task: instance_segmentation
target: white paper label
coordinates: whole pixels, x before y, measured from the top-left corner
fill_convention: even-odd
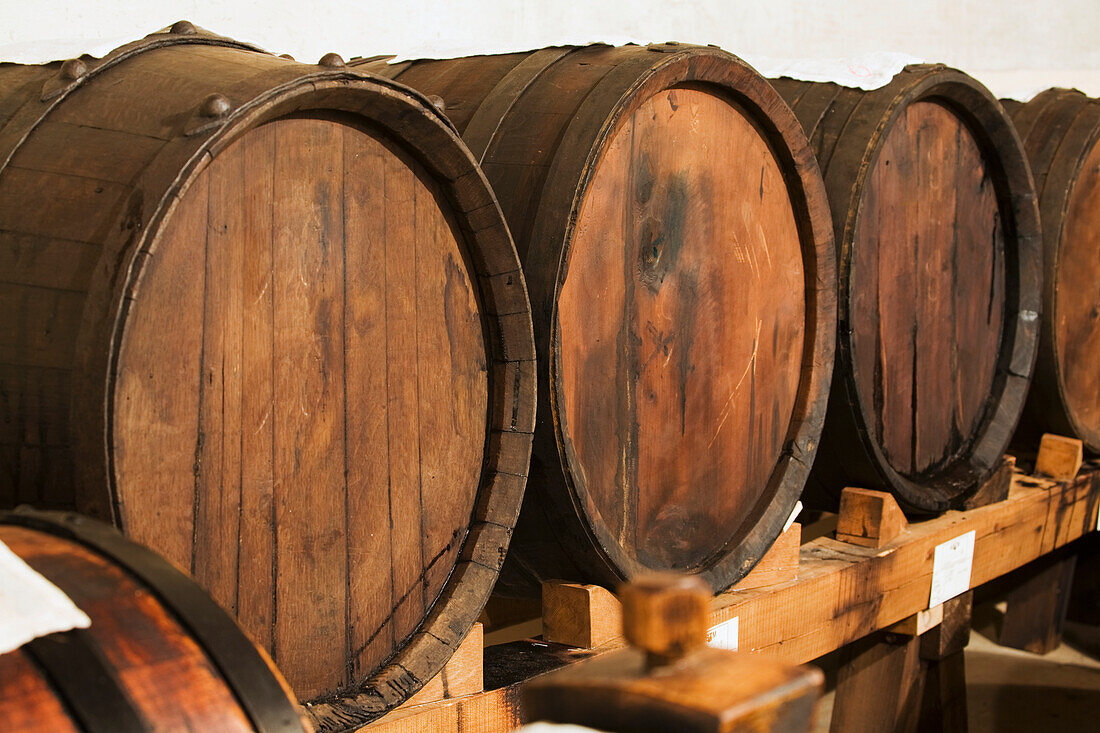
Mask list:
[[[91,622],[87,615],[73,604],[66,594],[34,570],[0,541],[0,655],[9,652],[38,637],[75,628],[87,628]]]
[[[707,644],[711,647],[737,651],[738,647],[738,640],[739,618],[736,616],[718,624],[708,630],[707,639]]]
[[[976,532],[973,530],[935,547],[929,607],[935,606],[969,590],[975,543]]]

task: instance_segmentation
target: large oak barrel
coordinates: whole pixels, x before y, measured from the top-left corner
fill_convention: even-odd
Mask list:
[[[0,542],[31,568],[63,591],[91,621],[90,626],[42,636],[0,656],[0,720],[6,730],[30,732],[195,730],[288,733],[305,730],[290,692],[268,658],[195,582],[153,552],[127,540],[110,526],[72,513],[19,511],[0,513]]]
[[[808,499],[832,505],[846,484],[892,491],[907,511],[935,513],[966,500],[1000,461],[1022,410],[1036,351],[1041,280],[1041,258],[1038,217],[1031,177],[1018,137],[1000,105],[980,83],[958,71],[937,65],[909,66],[884,87],[871,91],[783,79],[774,82],[804,126],[821,165],[833,213],[838,250],[838,332],[837,363],[821,450],[807,492]]]
[[[672,569],[697,573],[719,590],[745,575],[779,534],[798,498],[818,445],[831,370],[834,333],[834,254],[826,199],[816,164],[795,118],[767,82],[740,60],[718,49],[674,44],[551,48],[534,52],[393,64],[367,60],[367,67],[441,99],[494,186],[517,244],[531,294],[539,362],[539,415],[529,489],[498,590],[515,594],[536,593],[541,579],[558,578],[612,584],[646,570]]]
[[[350,695],[369,716],[400,702],[438,671],[476,618],[494,583],[522,498],[533,430],[534,352],[528,301],[517,257],[498,205],[475,161],[445,118],[422,96],[389,80],[346,68],[332,55],[316,66],[296,63],[180,24],[105,56],[42,67],[0,66],[0,283],[3,501],[61,505],[74,502],[189,571],[271,654],[303,701]]]
[[[1044,277],[1042,321],[1038,353],[1032,385],[1017,435],[1035,448],[1043,431],[1079,438],[1092,453],[1100,453],[1100,143],[1100,102],[1074,90],[1050,89],[1025,104],[1005,102],[1022,139],[1034,176],[1043,229]]]

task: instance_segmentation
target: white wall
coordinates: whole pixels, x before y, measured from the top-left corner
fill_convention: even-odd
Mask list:
[[[1024,96],[1051,85],[1075,86],[1100,97],[1100,0],[753,0],[747,3],[712,0],[588,0],[508,2],[504,0],[388,0],[384,2],[345,0],[311,3],[300,0],[145,1],[0,0],[0,60],[42,61],[104,50],[184,18],[215,32],[250,40],[273,51],[290,53],[300,60],[313,61],[329,50],[346,56],[393,53],[405,56],[443,56],[477,51],[526,49],[546,45],[595,40],[680,41],[717,44],[749,60],[769,57],[821,59],[858,56],[875,51],[900,51],[931,61],[945,61],[978,77],[1000,95]]]

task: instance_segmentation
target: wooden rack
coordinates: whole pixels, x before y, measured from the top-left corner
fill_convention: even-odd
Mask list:
[[[738,650],[794,663],[807,663],[881,630],[924,639],[924,648],[940,645],[940,657],[960,651],[929,633],[963,612],[968,631],[970,598],[929,607],[935,549],[972,531],[975,535],[969,588],[975,588],[1049,554],[1097,528],[1100,499],[1100,464],[1082,465],[1078,442],[1050,437],[1038,455],[1037,466],[1045,475],[1022,473],[1009,456],[979,494],[981,506],[918,522],[907,522],[889,493],[846,489],[839,515],[829,515],[805,527],[794,523],[755,570],[738,585],[713,599],[710,627],[720,642],[736,643]],[[518,695],[526,680],[572,662],[622,647],[618,601],[610,591],[598,586],[547,582],[541,606],[542,636],[487,646],[481,656],[482,632],[478,627],[443,674],[460,685],[434,680],[425,693],[363,729],[365,733],[410,733],[414,731],[508,731],[524,723]]]

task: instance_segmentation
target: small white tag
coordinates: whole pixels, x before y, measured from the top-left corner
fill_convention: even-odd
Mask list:
[[[736,616],[718,624],[708,630],[707,639],[707,644],[711,647],[737,651],[738,643],[739,617]]]
[[[801,501],[797,501],[795,506],[791,514],[787,520],[783,528],[784,533],[790,528],[802,510],[803,506]]]
[[[935,547],[929,606],[935,606],[969,590],[975,543],[976,532],[973,530]]]

